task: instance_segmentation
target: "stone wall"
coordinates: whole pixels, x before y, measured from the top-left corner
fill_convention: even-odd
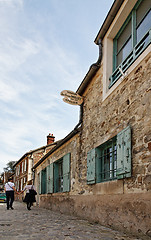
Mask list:
[[[151,59],[149,54],[134,71],[123,80],[123,81],[108,98],[102,101],[102,67],[99,71],[85,93],[84,100],[84,110],[82,131],[81,138],[82,150],[80,158],[82,159],[80,170],[81,180],[83,183],[83,189],[88,188],[91,193],[92,190],[90,186],[86,186],[86,176],[87,156],[87,152],[91,149],[95,148],[114,136],[127,126],[131,124],[132,132],[132,178],[124,181],[125,192],[129,193],[136,192],[142,192],[147,193],[151,188],[151,147],[150,149],[151,141]]]
[[[151,197],[151,59],[149,54],[119,85],[103,102],[102,97],[102,73],[103,65],[87,88],[84,94],[83,117],[83,121],[80,133],[62,146],[55,152],[42,164],[36,170],[37,173],[51,163],[57,160],[69,152],[71,152],[71,191],[68,193],[61,193],[47,194],[38,196],[40,206],[49,208],[53,210],[76,215],[100,223],[100,224],[124,231],[128,231],[134,234],[142,236],[145,235],[144,239],[151,237],[151,205],[150,201]],[[131,125],[132,131],[132,177],[126,179],[90,185],[87,185],[87,152],[92,149],[100,145],[116,135],[128,125]]]

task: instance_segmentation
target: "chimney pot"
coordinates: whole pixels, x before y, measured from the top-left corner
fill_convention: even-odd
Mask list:
[[[50,144],[52,144],[55,140],[55,136],[54,138],[53,134],[49,133],[49,135],[47,137],[47,145]]]

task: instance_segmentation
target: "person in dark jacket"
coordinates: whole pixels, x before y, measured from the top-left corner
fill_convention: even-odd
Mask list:
[[[5,185],[4,189],[6,193],[6,200],[7,206],[7,210],[9,210],[9,208],[13,210],[14,209],[13,207],[14,197],[14,193],[15,191],[18,195],[18,193],[13,182],[13,178],[11,176],[8,180],[8,181]]]
[[[32,183],[32,180],[30,180],[20,193],[22,194],[25,190],[26,192],[26,194],[24,200],[22,201],[27,203],[27,209],[30,210],[31,210],[31,205],[32,207],[33,202],[36,202],[35,195],[37,194],[36,191],[35,187]],[[31,189],[32,191],[32,192],[30,191]]]

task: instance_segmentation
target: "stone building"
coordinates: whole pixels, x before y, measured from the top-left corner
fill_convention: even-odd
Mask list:
[[[76,92],[78,94],[83,97],[84,101],[81,107],[81,117],[79,123],[71,133],[61,140],[59,144],[51,150],[32,167],[35,173],[35,182],[38,189],[39,187],[38,202],[40,206],[79,216],[119,230],[131,232],[136,235],[142,236],[151,237],[151,135],[151,51],[151,2],[147,0],[115,0],[109,12],[96,37],[95,42],[99,47],[99,57],[96,63],[92,64]]]
[[[55,138],[52,133],[47,136],[47,145],[41,147],[34,150],[32,150],[24,154],[14,165],[15,170],[14,179],[15,186],[18,192],[19,191],[23,190],[23,188],[27,183],[30,180],[34,180],[34,174],[32,170],[33,165],[37,162],[51,149],[55,146],[56,146],[58,142],[54,142],[55,140]],[[19,200],[20,200],[22,196],[20,195],[18,196],[17,194],[16,198]]]

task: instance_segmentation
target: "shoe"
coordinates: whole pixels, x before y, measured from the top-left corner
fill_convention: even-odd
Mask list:
[[[28,208],[28,210],[31,210],[31,208]]]
[[[6,209],[9,210],[9,208]]]
[[[13,209],[15,208],[11,207],[12,210],[15,210]]]

